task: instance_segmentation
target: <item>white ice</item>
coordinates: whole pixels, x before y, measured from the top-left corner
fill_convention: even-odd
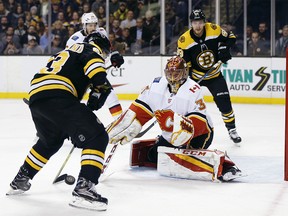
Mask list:
[[[73,187],[65,184],[52,185],[53,180],[71,148],[69,141],[65,141],[64,146],[52,157],[48,163],[33,180],[31,189],[26,193],[20,196],[8,197],[4,194],[9,190],[9,184],[18,171],[33,143],[35,131],[28,107],[20,100],[0,100],[0,147],[0,216],[66,216],[70,215],[77,216],[101,215],[106,216],[146,216],[163,215],[167,216],[186,215],[205,216],[209,215],[234,216],[288,216],[288,183],[284,181],[284,125],[285,107],[281,105],[262,105],[234,104],[238,131],[243,140],[240,147],[235,146],[229,138],[219,113],[214,103],[208,103],[207,105],[215,126],[215,137],[210,149],[226,150],[231,159],[235,161],[239,168],[249,175],[234,182],[224,183],[215,183],[206,181],[186,180],[162,177],[153,169],[131,169],[129,165],[130,145],[119,146],[106,173],[111,175],[96,187],[98,192],[109,199],[108,211],[104,212],[96,212],[68,207]],[[80,166],[80,150],[76,149],[62,172],[77,177]],[[103,109],[97,114],[106,126],[112,119],[107,110]],[[154,138],[160,129],[156,126],[142,138]],[[129,107],[130,101],[121,101],[124,108]]]

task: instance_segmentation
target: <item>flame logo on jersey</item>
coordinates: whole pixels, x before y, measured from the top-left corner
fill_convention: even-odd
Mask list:
[[[174,117],[174,112],[171,110],[159,110],[155,111],[155,116],[160,127],[162,131],[172,132],[173,131]]]
[[[210,50],[204,50],[204,51],[200,53],[197,57],[198,64],[201,68],[206,70],[210,68],[214,65],[215,61],[214,55],[212,51]]]

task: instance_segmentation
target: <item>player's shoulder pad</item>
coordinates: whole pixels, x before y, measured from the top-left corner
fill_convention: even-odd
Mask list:
[[[219,36],[221,33],[221,27],[219,25],[212,23],[205,23],[205,28],[207,37],[208,36]]]
[[[72,40],[77,41],[79,38],[79,36],[75,35],[71,37]]]
[[[185,49],[194,42],[194,39],[192,38],[190,33],[191,29],[188,30],[179,37],[177,44],[179,48],[184,49]]]
[[[162,77],[156,77],[155,79],[154,77],[153,83],[159,83]]]

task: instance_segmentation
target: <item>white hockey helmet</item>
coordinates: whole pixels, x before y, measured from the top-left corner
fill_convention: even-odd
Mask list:
[[[81,18],[81,20],[83,27],[84,31],[86,31],[86,28],[87,24],[93,23],[91,24],[94,24],[95,22],[97,28],[98,26],[98,19],[96,15],[92,12],[88,13],[84,13]]]

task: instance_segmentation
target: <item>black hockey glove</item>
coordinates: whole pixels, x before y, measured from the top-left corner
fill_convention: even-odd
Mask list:
[[[106,100],[112,89],[112,85],[111,87],[110,83],[105,83],[104,85],[98,86],[94,88],[91,88],[91,93],[90,91],[89,97],[87,103],[87,107],[88,107],[92,110],[97,110],[101,108],[104,104]]]
[[[227,62],[227,61],[231,59],[230,49],[229,47],[225,45],[221,45],[220,47],[219,45],[218,52],[218,59],[222,61],[225,65]]]
[[[113,66],[118,68],[124,63],[124,59],[122,55],[120,55],[118,51],[115,51],[111,53],[111,55],[110,59],[111,63]]]

